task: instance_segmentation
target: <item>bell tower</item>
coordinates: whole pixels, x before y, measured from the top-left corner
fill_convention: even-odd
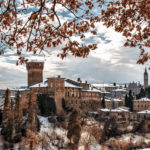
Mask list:
[[[147,69],[145,67],[144,78],[144,88],[148,88],[148,76]]]
[[[28,62],[26,65],[27,70],[28,74],[28,87],[32,86],[33,85],[38,83],[43,82],[43,74],[44,62]]]

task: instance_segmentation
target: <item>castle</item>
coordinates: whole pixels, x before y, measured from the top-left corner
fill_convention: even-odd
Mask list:
[[[44,81],[43,80],[43,73],[44,63],[42,62],[28,62],[26,65],[27,70],[28,74],[28,88],[31,90],[27,91],[24,91],[24,96],[31,91],[38,95],[39,94],[48,94],[49,96],[50,97],[54,99],[56,104],[57,113],[60,114],[63,112],[62,103],[62,99],[64,99],[67,107],[79,109],[77,110],[81,111],[96,110],[96,109],[101,107],[101,94],[99,90],[93,87],[89,84],[88,85],[87,81],[83,83],[80,78],[76,79],[78,80],[76,81],[69,79],[62,78],[61,76],[48,78]]]

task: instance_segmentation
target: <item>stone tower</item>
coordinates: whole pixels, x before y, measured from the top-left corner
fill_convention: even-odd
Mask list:
[[[144,88],[147,88],[148,86],[148,76],[147,69],[145,67],[144,78]]]
[[[43,73],[44,63],[42,62],[28,62],[26,65],[27,70],[28,74],[28,87],[32,86],[33,85],[38,83],[43,82]]]
[[[56,104],[57,114],[62,114],[63,111],[62,106],[62,99],[65,98],[65,81],[63,77],[62,79],[59,75],[58,78],[48,78],[48,92],[50,96],[50,97],[54,98]]]

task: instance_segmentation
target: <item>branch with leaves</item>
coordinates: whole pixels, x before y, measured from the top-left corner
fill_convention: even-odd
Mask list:
[[[0,5],[0,40],[3,45],[7,45],[9,49],[14,49],[19,56],[19,60],[16,64],[25,62],[29,60],[24,57],[23,52],[25,49],[28,52],[33,52],[33,54],[37,54],[37,52],[42,52],[53,47],[57,47],[63,44],[62,51],[57,55],[63,59],[69,54],[79,57],[87,57],[91,51],[97,49],[97,43],[85,43],[80,41],[76,38],[76,40],[73,40],[73,37],[79,37],[82,39],[86,38],[84,33],[90,32],[95,35],[96,31],[95,23],[99,22],[103,22],[104,25],[108,27],[113,27],[116,32],[120,32],[126,39],[125,46],[134,47],[139,47],[141,51],[140,57],[137,63],[142,64],[149,60],[150,58],[149,54],[146,50],[150,47],[150,41],[149,37],[150,33],[150,4],[149,0],[123,0],[119,1],[89,0],[82,1],[78,0],[22,0],[19,1],[15,0],[1,0]],[[69,15],[69,19],[67,19],[60,13],[59,8],[63,9]],[[0,54],[4,54],[5,50],[1,48]],[[95,13],[95,9],[100,13]]]

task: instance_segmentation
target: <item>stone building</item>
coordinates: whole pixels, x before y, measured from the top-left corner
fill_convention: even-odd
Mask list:
[[[121,98],[125,97],[125,95],[129,92],[125,89],[116,89],[112,91],[111,96],[113,98]]]
[[[104,109],[99,109],[99,111],[98,111],[101,118],[101,119],[105,121],[107,118],[112,118],[112,117],[116,119],[116,121],[127,122],[129,121],[129,113],[130,113],[128,109],[121,107],[117,107],[119,108],[111,109],[106,108]]]
[[[40,62],[29,62],[28,64],[27,62],[28,80],[28,85],[30,89],[30,91],[26,91],[22,92],[23,97],[27,96],[26,95],[26,93],[31,92],[31,91],[37,94],[47,94],[52,98],[55,100],[56,104],[57,113],[60,114],[62,111],[63,113],[62,103],[62,99],[64,99],[67,106],[68,107],[70,107],[78,109],[83,111],[94,110],[101,107],[101,96],[100,91],[96,89],[91,87],[91,85],[87,83],[87,80],[84,84],[79,77],[77,81],[75,81],[70,79],[66,79],[59,76],[58,77],[48,78],[43,83],[43,70],[44,64]]]
[[[145,110],[137,112],[138,116],[138,118],[141,118],[150,120],[150,110]]]
[[[109,84],[104,83],[102,84],[93,84],[93,86],[94,86],[101,90],[105,90],[106,92],[110,92],[110,93],[114,90],[119,88],[119,85]]]
[[[150,99],[146,98],[140,98],[142,99],[134,100],[133,103],[133,110],[137,112],[137,111],[150,110]]]
[[[124,100],[122,99],[105,99],[105,107],[109,109],[116,108],[122,106],[124,106]]]

